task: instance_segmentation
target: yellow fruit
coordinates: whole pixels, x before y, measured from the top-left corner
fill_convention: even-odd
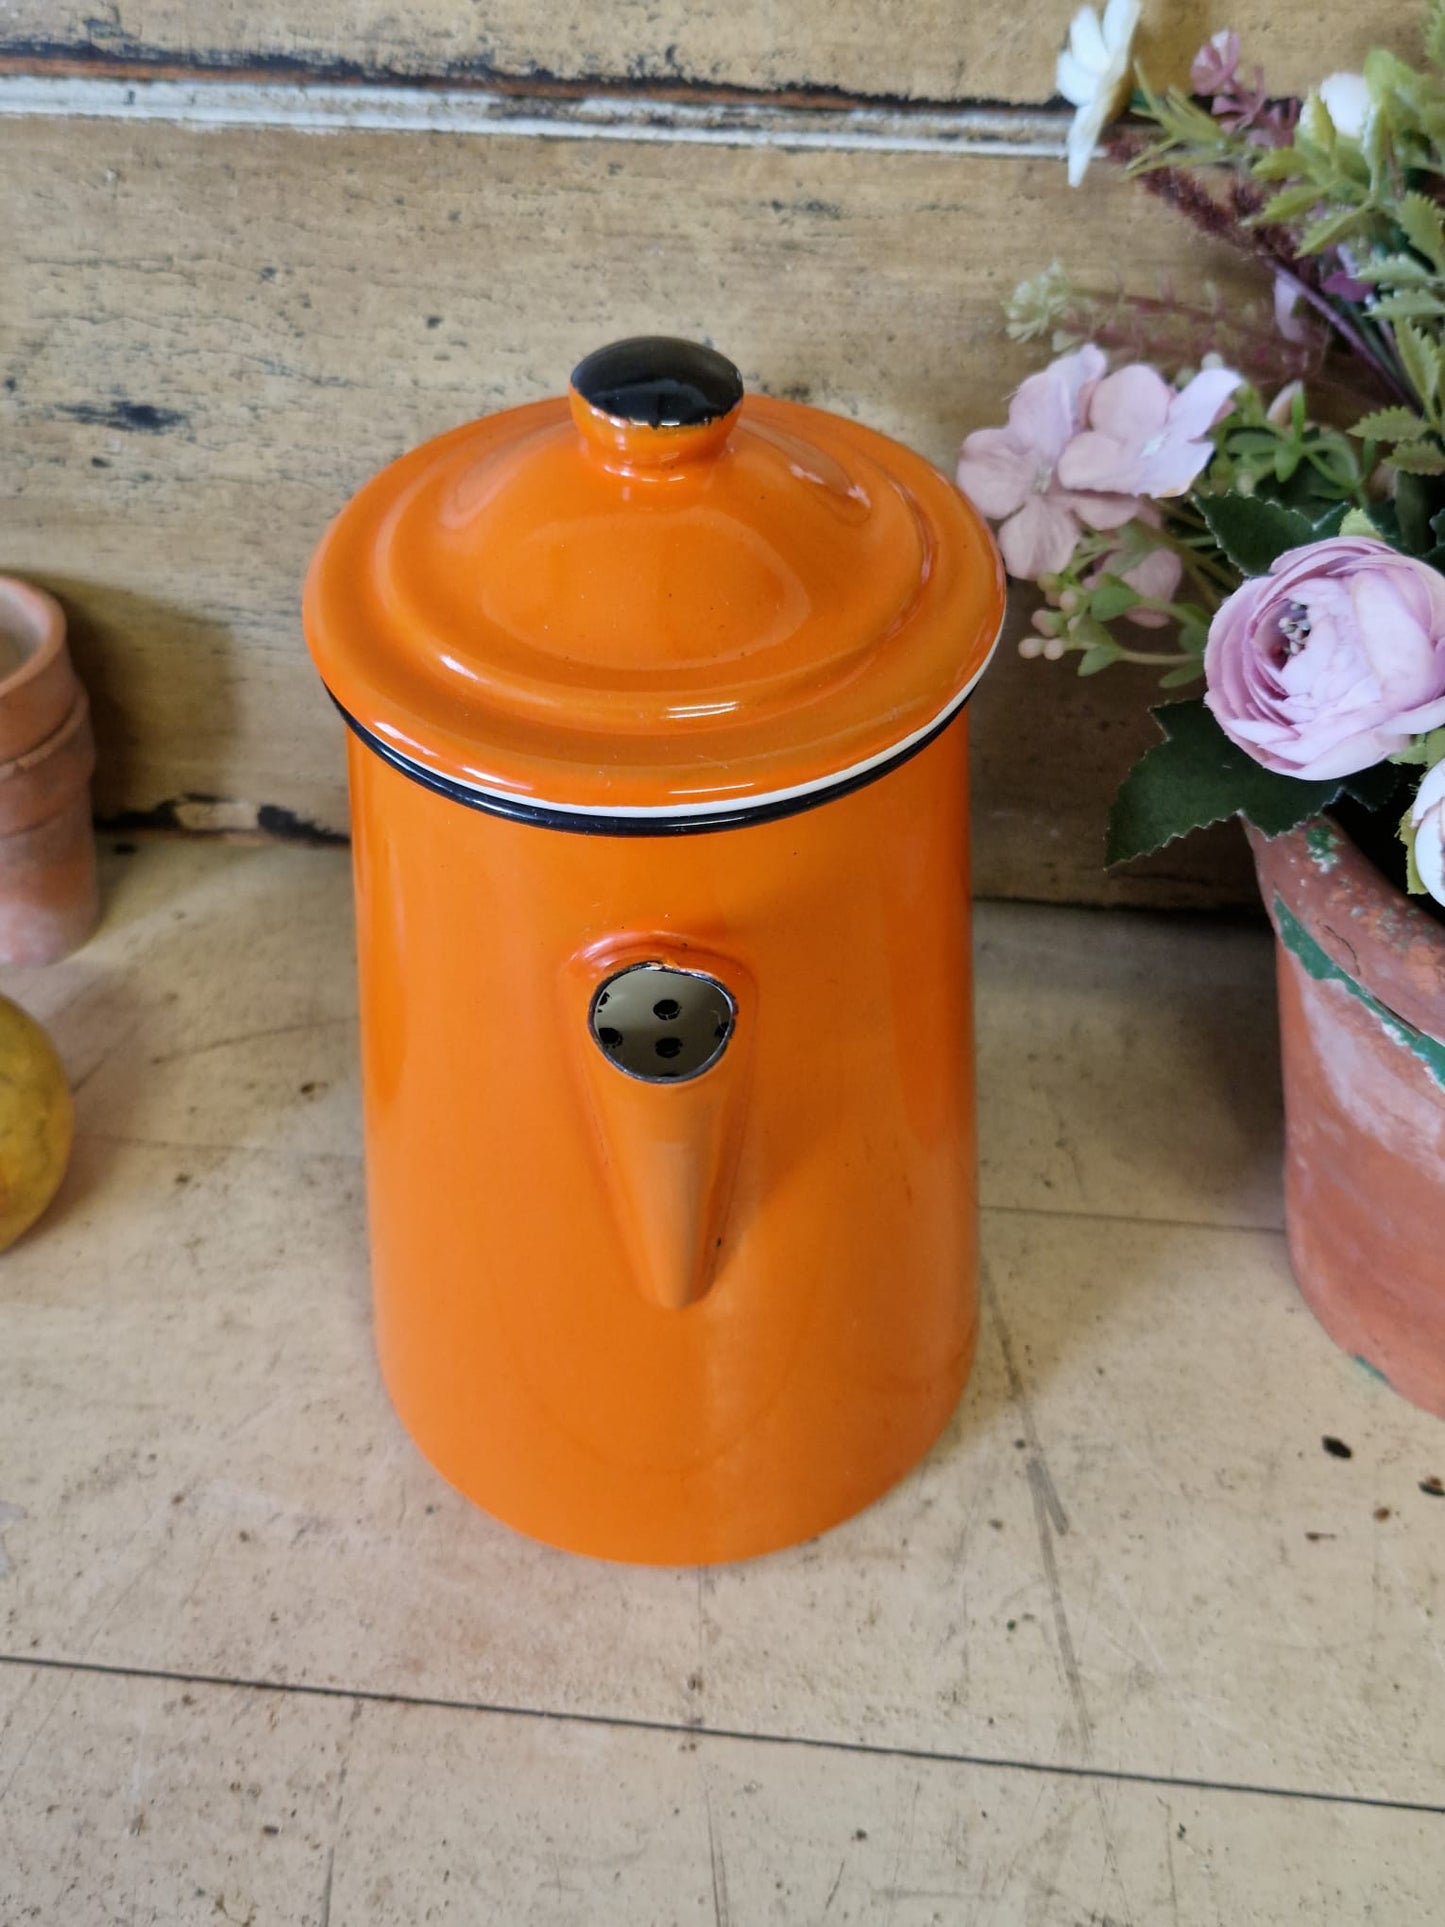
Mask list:
[[[9,1246],[37,1220],[55,1194],[66,1171],[73,1135],[73,1108],[65,1072],[45,1030],[19,1006],[0,995],[0,1251]]]

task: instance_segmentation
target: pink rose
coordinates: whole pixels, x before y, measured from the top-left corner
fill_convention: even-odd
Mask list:
[[[1403,749],[1413,736],[1445,725],[1445,580],[1436,570],[1372,538],[1336,537],[1291,550],[1276,559],[1267,575],[1249,579],[1223,603],[1212,622],[1205,654],[1206,702],[1226,734],[1266,768],[1304,779],[1321,780],[1354,774]]]

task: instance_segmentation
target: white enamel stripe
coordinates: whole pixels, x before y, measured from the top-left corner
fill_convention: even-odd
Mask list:
[[[1068,116],[1035,110],[858,107],[838,109],[743,101],[676,102],[656,97],[613,94],[578,97],[400,86],[226,81],[125,80],[93,77],[0,75],[0,116],[168,122],[198,128],[273,128],[307,132],[395,131],[584,140],[591,139],[816,149],[948,153],[1062,159]]]
[[[965,705],[991,662],[1002,633],[1002,622],[985,658],[973,677],[930,721],[873,756],[803,784],[696,803],[675,802],[646,806],[613,804],[601,801],[589,804],[560,803],[532,793],[500,790],[436,770],[388,743],[391,753],[426,776],[439,778],[448,788],[502,807],[577,818],[646,821],[696,821],[761,812],[856,785],[873,773],[900,759],[939,730]]]

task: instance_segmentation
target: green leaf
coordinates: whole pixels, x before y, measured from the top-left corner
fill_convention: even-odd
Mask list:
[[[1431,266],[1410,255],[1395,254],[1377,257],[1355,266],[1354,278],[1367,283],[1397,286],[1403,283],[1427,283],[1433,279],[1435,272]]]
[[[1410,290],[1386,294],[1371,304],[1369,313],[1392,322],[1436,319],[1445,314],[1445,300],[1424,290]]]
[[[1110,815],[1106,859],[1111,866],[1152,851],[1196,828],[1242,813],[1267,836],[1276,836],[1308,819],[1337,799],[1342,787],[1339,781],[1307,782],[1267,771],[1227,738],[1201,698],[1157,707],[1151,711],[1167,739],[1147,751],[1121,784]]]
[[[1229,452],[1236,457],[1248,455],[1271,454],[1280,438],[1275,428],[1226,427],[1224,433]]]
[[[1391,451],[1388,460],[1399,470],[1405,473],[1421,476],[1432,476],[1445,474],[1445,454],[1437,443],[1421,441],[1398,446]]]
[[[1362,64],[1363,75],[1376,102],[1385,104],[1390,95],[1395,94],[1407,101],[1417,92],[1421,83],[1431,86],[1435,84],[1430,77],[1416,74],[1400,57],[1384,47],[1374,46],[1367,53]]]
[[[1340,533],[1345,519],[1351,507],[1347,502],[1342,501],[1334,504],[1312,523],[1312,539],[1319,540],[1330,538]]]
[[[1336,210],[1309,224],[1300,236],[1298,246],[1301,255],[1312,255],[1341,240],[1364,221],[1366,210],[1352,206]]]
[[[1438,66],[1445,67],[1445,0],[1431,0],[1426,17],[1424,29],[1424,50],[1428,59]]]
[[[1374,112],[1367,115],[1361,143],[1361,150],[1368,174],[1372,198],[1376,205],[1389,190],[1392,153],[1392,133],[1387,114]]]
[[[1081,678],[1095,674],[1113,665],[1119,659],[1119,648],[1111,643],[1094,643],[1082,653],[1078,666],[1077,673]]]
[[[1400,472],[1397,478],[1393,505],[1399,528],[1399,539],[1397,545],[1416,556],[1434,546],[1434,533],[1430,518],[1437,508],[1425,480],[1407,469]]]
[[[1258,150],[1250,158],[1250,171],[1256,180],[1287,180],[1295,178],[1305,171],[1303,156],[1294,145],[1279,148]],[[1316,199],[1320,192],[1316,189]]]
[[[1313,149],[1327,158],[1332,156],[1339,137],[1336,126],[1325,102],[1318,93],[1311,93],[1302,104],[1297,124],[1296,143],[1307,151]]]
[[[1247,576],[1265,573],[1278,555],[1315,539],[1314,525],[1304,513],[1261,498],[1229,494],[1194,498],[1214,537],[1230,561]]]
[[[1379,810],[1389,803],[1401,785],[1402,780],[1399,768],[1387,760],[1342,779],[1341,790],[1368,810]]]
[[[1362,417],[1349,432],[1356,437],[1388,441],[1409,440],[1425,435],[1428,426],[1419,414],[1405,407],[1393,406],[1376,410]]]
[[[1181,687],[1198,680],[1203,672],[1202,662],[1196,661],[1183,664],[1164,673],[1160,679],[1160,687],[1166,689]]]
[[[1439,399],[1441,375],[1440,354],[1438,347],[1408,321],[1401,321],[1395,331],[1396,342],[1405,371],[1427,411],[1432,414]]]
[[[1401,532],[1399,513],[1393,501],[1371,501],[1367,514],[1373,526],[1373,533],[1381,540],[1398,549],[1404,550],[1407,546]],[[1425,539],[1427,543],[1431,538],[1427,532]]]
[[[1403,196],[1395,208],[1395,216],[1410,245],[1429,260],[1439,272],[1445,272],[1445,220],[1438,205],[1419,191],[1411,191]]]
[[[1311,181],[1280,190],[1268,200],[1256,219],[1263,224],[1287,223],[1312,212],[1320,203],[1323,197],[1321,188]]]
[[[1281,441],[1275,448],[1273,466],[1276,480],[1282,484],[1289,482],[1298,469],[1303,456],[1303,451],[1297,444]]]
[[[1343,519],[1339,532],[1346,537],[1364,537],[1383,540],[1380,530],[1367,512],[1356,507],[1350,507]]]
[[[1214,150],[1228,144],[1219,122],[1191,97],[1172,87],[1161,97],[1153,94],[1145,84],[1143,91],[1147,112],[1177,140]]]
[[[1438,762],[1445,759],[1445,726],[1416,739],[1403,750],[1394,754],[1389,760],[1392,765],[1419,766],[1428,770]]]
[[[1418,832],[1413,821],[1413,810],[1407,810],[1402,817],[1399,827],[1399,834],[1406,851],[1406,890],[1409,895],[1429,895],[1419,870],[1416,855],[1416,840]]]
[[[1089,607],[1091,614],[1100,622],[1110,622],[1138,604],[1141,598],[1135,589],[1116,575],[1105,575],[1091,593]]]
[[[1311,137],[1307,122],[1308,118],[1303,112],[1295,131],[1295,144],[1307,172],[1318,181],[1328,180],[1336,155],[1337,133],[1320,102],[1320,119],[1316,124],[1321,125],[1328,121],[1330,139],[1327,144]]]

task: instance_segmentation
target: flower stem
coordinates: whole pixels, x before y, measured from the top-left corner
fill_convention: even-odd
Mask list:
[[[1175,534],[1167,525],[1151,532],[1159,542],[1178,554],[1204,596],[1213,602],[1231,593],[1238,585],[1228,568],[1195,547],[1189,538]],[[1212,542],[1206,526],[1200,517],[1199,530]]]
[[[1148,652],[1134,650],[1118,645],[1118,659],[1136,665],[1169,668],[1188,666],[1200,667],[1200,658],[1182,653]]]
[[[1392,364],[1381,348],[1372,344],[1361,331],[1350,324],[1335,306],[1297,274],[1288,262],[1271,250],[1269,258],[1276,271],[1328,324],[1366,365],[1370,366],[1387,389],[1402,404],[1413,405],[1416,399],[1406,384],[1398,377]]]

